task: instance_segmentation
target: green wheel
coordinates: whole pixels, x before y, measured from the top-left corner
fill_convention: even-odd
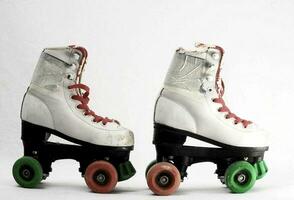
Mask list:
[[[154,166],[157,162],[158,161],[154,160],[150,162],[146,168],[145,173],[145,178],[147,178],[147,177],[148,172],[152,166]]]
[[[226,169],[225,176],[225,182],[228,188],[234,193],[243,193],[251,189],[255,183],[257,177],[255,168],[248,162],[244,161],[238,161],[233,163]]]
[[[33,188],[35,187],[41,182],[43,174],[42,168],[40,164],[37,160],[33,158],[28,156],[24,156],[16,161],[13,166],[12,172],[15,180],[20,186],[27,188]]]
[[[256,163],[254,165],[255,171],[256,169],[257,178],[256,178],[257,180],[263,178],[266,174],[268,172],[268,168],[264,160],[260,161],[259,161]]]

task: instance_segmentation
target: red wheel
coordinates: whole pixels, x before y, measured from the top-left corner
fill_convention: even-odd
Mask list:
[[[104,161],[96,161],[92,163],[86,168],[84,179],[85,178],[86,183],[90,189],[94,192],[103,193],[107,193],[112,191],[115,187],[117,183],[118,179],[118,177],[117,172],[115,168],[111,163]]]
[[[169,195],[175,192],[178,188],[180,184],[181,179],[180,174],[178,170],[173,164],[166,162],[161,162],[152,166],[148,172],[147,177],[147,184],[151,191],[158,195]]]

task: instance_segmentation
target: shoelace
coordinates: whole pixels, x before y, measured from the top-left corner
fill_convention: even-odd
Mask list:
[[[82,109],[85,111],[84,114],[85,115],[87,116],[90,115],[94,117],[93,122],[98,122],[96,123],[102,122],[103,125],[105,125],[109,122],[111,122],[115,121],[106,117],[105,118],[100,116],[96,115],[94,111],[90,110],[90,109],[87,104],[88,104],[89,100],[89,90],[90,90],[88,86],[84,85],[85,84],[77,83],[79,84],[75,84],[68,86],[68,89],[78,89],[86,91],[81,95],[73,95],[71,98],[73,99],[81,102],[82,103],[78,105],[77,108]]]
[[[222,97],[218,97],[220,98],[215,98],[214,97],[213,102],[218,103],[222,105],[223,106],[218,109],[219,112],[225,112],[229,113],[224,117],[227,119],[234,118],[235,120],[234,122],[235,124],[242,123],[243,127],[246,128],[247,128],[247,126],[253,122],[246,120],[242,119],[230,111],[230,109],[226,106],[224,101]]]
[[[226,120],[227,119],[234,118],[234,122],[237,126],[238,123],[242,123],[243,127],[246,128],[247,128],[248,125],[252,123],[252,122],[248,120],[242,119],[235,114],[231,112],[229,108],[226,106],[224,101],[222,97],[224,94],[225,87],[223,81],[220,77],[220,68],[219,66],[216,77],[216,82],[218,82],[220,80],[221,85],[216,87],[219,89],[217,89],[219,96],[220,97],[212,99],[213,102],[218,103],[222,105],[223,106],[218,109],[219,112],[226,112],[229,114],[225,115]]]

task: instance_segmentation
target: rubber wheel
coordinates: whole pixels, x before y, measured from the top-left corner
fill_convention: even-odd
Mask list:
[[[86,169],[84,178],[87,185],[93,192],[102,193],[108,193],[112,191],[115,187],[118,181],[118,175],[116,170],[114,166],[110,163],[106,161],[96,161],[92,163],[86,168]]]
[[[263,178],[266,174],[268,172],[268,168],[264,160],[260,161],[259,161],[256,163],[254,165],[255,171],[256,169],[257,178],[256,178],[257,180]]]
[[[225,176],[225,182],[228,188],[234,193],[242,193],[246,192],[251,189],[254,185],[256,180],[256,172],[254,168],[249,162],[243,161],[238,161],[233,163],[226,169]]]
[[[180,174],[178,170],[173,164],[166,162],[160,162],[158,163],[153,165],[150,169],[147,175],[147,184],[151,191],[157,195],[169,195],[175,192],[178,188],[180,184],[181,179]]]
[[[14,163],[12,171],[15,181],[21,186],[27,188],[33,188],[37,186],[41,181],[43,176],[43,172],[42,168],[40,164],[37,160],[33,158],[28,156],[23,156],[25,157],[20,158]]]
[[[147,180],[147,176],[148,172],[152,166],[154,166],[157,162],[158,161],[154,160],[150,162],[146,168],[145,173],[145,177]]]

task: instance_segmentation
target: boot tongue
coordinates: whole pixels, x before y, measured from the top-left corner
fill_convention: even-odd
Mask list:
[[[216,48],[219,52],[220,58],[219,57],[219,62],[217,70],[215,82],[216,86],[216,89],[220,97],[222,97],[224,93],[225,87],[224,89],[224,84],[220,75],[222,63],[222,59],[224,54],[224,51],[222,47],[216,46],[215,45],[215,50]]]
[[[82,76],[86,62],[88,54],[86,49],[84,47],[72,45],[71,46],[68,46],[73,49],[74,54],[77,54],[78,58],[77,56],[78,68],[76,70],[76,77],[75,82],[76,84],[80,84],[81,82]],[[76,89],[76,91],[79,95],[83,95],[83,91],[82,93],[81,89]]]
[[[69,46],[69,47],[73,49],[75,53],[76,53],[79,55],[78,62],[79,60],[79,65],[82,66],[84,65],[88,56],[87,50],[83,47],[73,45]]]
[[[87,50],[83,47],[79,46],[71,45],[73,46],[69,46],[74,49],[74,51],[79,55],[78,62],[79,60],[79,65],[77,70],[76,83],[80,83],[81,81],[83,71],[86,64],[86,62],[88,54]]]
[[[79,51],[80,51],[80,52],[82,56],[82,58],[87,59],[88,54],[86,49],[83,47],[78,46],[73,48],[77,50]]]

